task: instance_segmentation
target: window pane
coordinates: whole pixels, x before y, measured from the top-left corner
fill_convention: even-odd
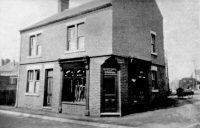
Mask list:
[[[37,44],[40,44],[41,42],[41,34],[37,34]]]
[[[69,26],[67,29],[67,36],[68,40],[76,39],[75,38],[75,26],[73,25],[74,26]]]
[[[152,48],[152,52],[155,52],[155,35],[153,34],[151,34],[151,38]]]
[[[36,81],[35,84],[34,93],[39,93],[39,81]]]
[[[39,45],[37,45],[36,54],[38,56],[42,55],[41,54],[41,46]]]
[[[33,93],[34,91],[34,82],[32,81],[27,83],[29,84],[28,92],[30,93]]]
[[[73,50],[77,47],[73,46],[76,45],[75,42],[75,26],[74,25],[72,26],[67,27],[67,42],[66,46],[67,44],[66,49],[67,51],[72,50]]]
[[[40,80],[40,70],[35,70],[35,80]]]
[[[28,81],[32,81],[33,79],[33,70],[29,70],[28,73]]]
[[[115,94],[116,91],[115,86],[116,86],[115,83],[115,78],[113,77],[109,77],[111,78],[104,78],[103,82],[105,83],[103,83],[104,89],[104,93],[107,94]]]
[[[85,39],[82,35],[82,37],[78,37],[77,45],[77,49],[80,50],[84,50],[84,43]]]
[[[77,29],[78,31],[77,34],[78,32],[78,37],[86,35],[84,33],[85,27],[84,23],[81,23],[77,25]]]
[[[75,40],[70,40],[69,43],[69,47],[70,45],[69,50],[73,51],[77,50],[77,44]]]

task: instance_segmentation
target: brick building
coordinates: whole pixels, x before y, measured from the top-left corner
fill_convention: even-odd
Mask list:
[[[19,77],[18,98],[17,106],[35,109],[41,109],[64,113],[88,115],[94,116],[113,115],[123,115],[132,105],[139,104],[149,104],[155,99],[165,95],[169,88],[165,83],[165,67],[164,58],[163,35],[163,19],[155,0],[125,0],[96,0],[79,6],[74,8],[68,8],[69,4],[69,0],[59,0],[59,12],[51,17],[44,20],[20,31],[21,35],[20,75]]]

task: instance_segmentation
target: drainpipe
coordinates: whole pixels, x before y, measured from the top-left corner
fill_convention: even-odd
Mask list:
[[[62,113],[62,95],[63,81],[63,68],[59,60],[58,60],[60,68],[60,87],[59,100],[59,105],[58,112],[61,113]]]
[[[90,64],[89,57],[86,57],[86,67],[85,65],[86,73],[86,110],[85,115],[88,116],[90,115],[89,108],[89,94],[90,90],[89,92],[90,84],[90,69],[89,66],[90,66],[89,62]]]

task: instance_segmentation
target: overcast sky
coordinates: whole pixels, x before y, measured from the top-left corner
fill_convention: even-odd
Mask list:
[[[194,68],[194,63],[197,69],[199,67],[200,63],[199,64],[200,56],[200,4],[199,0],[157,0],[158,5],[164,18],[164,35],[165,47],[167,54],[168,58],[169,68],[170,81],[191,75]],[[24,28],[34,23],[52,15],[57,12],[57,0],[0,0],[0,58],[7,58],[19,60],[19,51],[20,37],[19,30]],[[72,0],[71,6],[73,7],[78,5],[76,0]],[[83,2],[92,0],[79,0]]]

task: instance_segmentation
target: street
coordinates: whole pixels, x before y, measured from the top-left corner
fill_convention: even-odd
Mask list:
[[[85,125],[75,124],[69,123],[65,123],[54,121],[40,119],[34,118],[30,118],[21,116],[17,116],[4,114],[0,114],[0,128],[95,128],[94,126],[88,126],[87,124]],[[97,128],[99,127],[95,127]]]

